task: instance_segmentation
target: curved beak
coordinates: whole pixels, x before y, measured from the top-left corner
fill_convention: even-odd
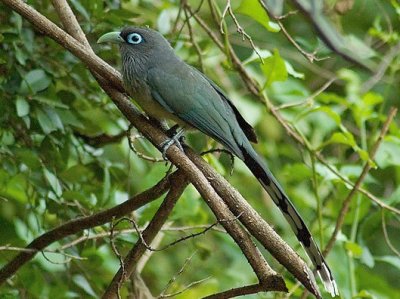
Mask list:
[[[110,32],[103,35],[98,39],[97,43],[103,43],[107,42],[114,43],[120,43],[124,42],[123,38],[120,36],[120,32]]]

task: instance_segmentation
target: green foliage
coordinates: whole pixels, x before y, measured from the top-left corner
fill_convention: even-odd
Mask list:
[[[256,97],[251,96],[224,51],[220,50],[193,19],[194,42],[201,48],[202,60],[192,42],[177,1],[125,1],[75,0],[69,2],[96,53],[117,68],[120,64],[116,48],[94,44],[100,34],[129,25],[146,25],[159,30],[170,39],[178,55],[200,68],[223,88],[245,117],[256,129],[259,140],[256,149],[266,160],[323,247],[332,234],[343,202],[352,188],[342,178],[356,182],[366,162],[373,167],[361,186],[388,205],[400,208],[400,133],[398,117],[391,125],[373,160],[369,154],[387,117],[390,106],[398,106],[400,58],[398,49],[375,85],[369,79],[375,75],[346,61],[325,47],[299,12],[282,20],[294,40],[311,53],[316,49],[318,57],[327,58],[310,63],[285,37],[256,0],[231,1],[238,21],[257,45],[257,53],[240,34],[228,14],[225,19],[229,42],[243,63],[245,71],[263,88],[263,93],[279,110],[286,121],[303,140],[305,146],[299,146]],[[70,220],[115,206],[158,182],[170,166],[144,160],[130,150],[125,134],[129,124],[79,60],[39,32],[20,16],[0,3],[0,246],[23,247],[43,233]],[[399,215],[380,208],[365,195],[358,192],[354,197],[335,246],[327,259],[337,280],[343,298],[395,298],[399,295],[400,266],[399,257],[390,247],[400,248]],[[15,277],[0,290],[1,298],[95,298],[100,296],[119,267],[119,262],[111,246],[109,237],[100,235],[110,231],[110,223],[61,239],[18,271]],[[158,295],[191,255],[195,253],[188,266],[167,291],[171,293],[179,291],[192,282],[211,277],[175,298],[194,298],[256,282],[256,278],[239,249],[229,237],[221,232],[210,231],[205,234],[151,255],[142,272],[142,277],[154,295]],[[373,59],[377,65],[383,64],[399,42],[400,5],[395,1],[367,1],[356,1],[352,9],[341,16],[327,5],[325,13],[340,32],[352,38],[351,47],[361,59]],[[230,160],[223,154],[207,154],[205,159],[230,181],[299,253],[304,256],[284,218],[265,195],[257,182],[242,163],[236,159],[232,176]],[[215,218],[191,185],[179,200],[169,219],[171,228],[214,224]],[[157,200],[136,211],[132,217],[143,227],[152,218],[161,201]],[[200,133],[189,133],[188,141],[198,152],[218,146]],[[138,239],[135,233],[117,235],[114,241],[121,255],[125,255]],[[60,22],[49,1],[27,1],[54,22]],[[300,298],[302,290],[295,288],[295,281],[266,253],[267,261],[283,275],[289,287],[294,287],[294,298]],[[187,231],[171,230],[162,233],[161,246],[201,229]],[[199,14],[216,34],[220,29],[220,23],[214,23],[206,0]],[[136,139],[135,147],[146,155],[160,157],[159,152],[143,139]],[[16,251],[0,250],[0,268],[12,259]],[[282,298],[277,294],[250,295],[249,298]],[[316,153],[323,154],[327,165],[316,159]],[[122,222],[115,229],[132,228],[128,223]],[[89,238],[77,244],[71,243],[84,235]],[[122,296],[128,295],[129,286],[123,285]],[[120,136],[106,143],[101,137]],[[226,1],[217,1],[221,13]],[[387,238],[382,231],[383,218],[386,224]],[[320,89],[330,79],[334,83]],[[200,1],[190,1],[194,8]],[[181,19],[175,26],[178,13]]]

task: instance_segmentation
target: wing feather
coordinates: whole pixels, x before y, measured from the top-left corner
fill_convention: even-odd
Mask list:
[[[235,113],[227,101],[225,101],[203,76],[198,72],[190,68],[186,65],[181,68],[177,67],[170,72],[166,72],[157,68],[149,70],[147,79],[150,86],[153,98],[169,112],[206,134],[214,138],[230,150],[241,158],[242,154],[237,142],[239,136],[246,138],[236,119]],[[185,78],[185,85],[183,85],[181,78]]]

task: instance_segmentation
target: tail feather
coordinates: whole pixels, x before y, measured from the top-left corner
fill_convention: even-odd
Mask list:
[[[249,143],[249,146],[241,147],[243,159],[244,162],[251,171],[256,177],[278,207],[281,211],[294,232],[298,240],[305,250],[324,284],[325,289],[330,293],[332,297],[339,295],[337,285],[325,260],[306,225],[294,206],[279,184],[265,164],[254,150]]]

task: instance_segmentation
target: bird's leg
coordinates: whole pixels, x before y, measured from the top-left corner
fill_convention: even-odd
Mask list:
[[[166,152],[169,148],[170,146],[174,144],[183,152],[184,152],[181,142],[184,141],[180,138],[183,138],[184,130],[183,128],[179,128],[179,125],[175,125],[167,131],[167,135],[171,137],[160,144],[160,145],[162,153],[162,156],[164,160],[168,160],[166,156]]]

